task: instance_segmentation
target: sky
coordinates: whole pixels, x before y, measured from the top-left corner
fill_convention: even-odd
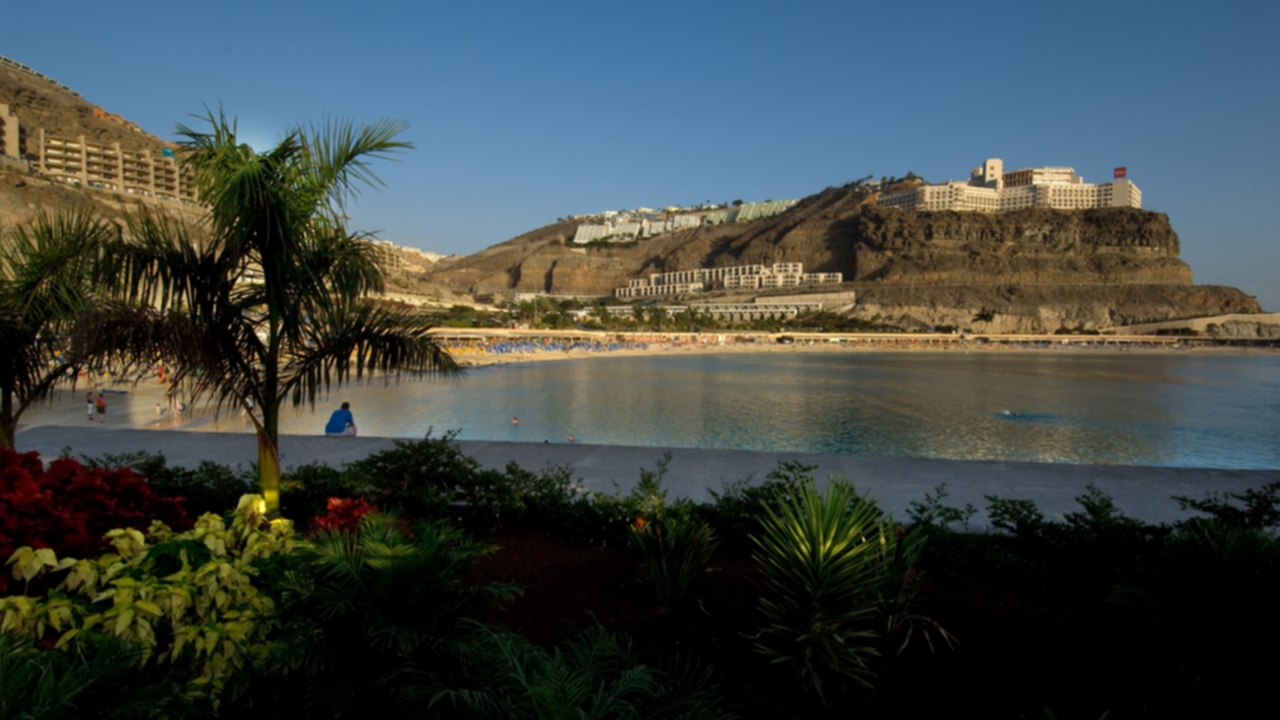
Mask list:
[[[31,66],[163,138],[173,139],[176,125],[219,105],[238,119],[241,137],[259,149],[271,146],[290,126],[339,118],[369,124],[385,117],[409,123],[402,137],[416,148],[373,167],[386,187],[365,191],[349,211],[352,227],[432,252],[469,254],[566,216],[635,207],[798,198],[862,177],[914,173],[934,182],[963,178],[987,157],[1003,158],[1006,168],[1071,166],[1089,182],[1106,182],[1120,165],[1143,192],[1143,207],[1169,215],[1197,283],[1239,286],[1270,311],[1280,311],[1280,182],[1280,2],[824,2],[502,2],[225,0],[215,4],[135,0],[129,3],[63,0],[54,19],[45,3],[8,1],[0,28],[0,53]]]

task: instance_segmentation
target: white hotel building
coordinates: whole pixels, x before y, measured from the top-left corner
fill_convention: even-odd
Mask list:
[[[951,181],[946,183],[884,193],[879,196],[878,205],[920,211],[948,210],[959,211],[998,212],[1037,207],[1060,209],[1081,209],[1105,207],[1141,207],[1141,191],[1131,181],[1121,178],[1099,185],[1087,183],[1069,167],[1026,168],[1004,173],[1002,160],[993,158],[973,170],[968,182]]]

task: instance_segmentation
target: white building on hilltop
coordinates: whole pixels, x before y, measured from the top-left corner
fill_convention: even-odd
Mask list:
[[[918,211],[950,210],[958,211],[999,212],[1034,207],[1061,209],[1081,209],[1105,207],[1141,207],[1141,191],[1125,177],[1125,168],[1117,168],[1113,181],[1098,185],[1087,183],[1069,167],[1025,168],[1004,173],[1002,159],[992,158],[972,170],[968,182],[951,181],[943,184],[923,186],[880,194],[878,205]]]

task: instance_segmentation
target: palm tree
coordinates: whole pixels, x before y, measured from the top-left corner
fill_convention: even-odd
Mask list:
[[[219,410],[243,408],[254,423],[258,440],[259,477],[270,512],[278,510],[279,457],[278,442],[279,413],[284,402],[314,405],[317,393],[353,377],[358,381],[371,372],[398,378],[401,372],[455,375],[459,368],[446,350],[426,334],[430,322],[366,298],[383,287],[380,253],[366,235],[346,230],[344,209],[361,184],[380,186],[366,162],[413,146],[394,139],[405,126],[385,120],[370,126],[331,122],[319,127],[295,127],[274,147],[261,153],[237,140],[235,122],[209,112],[207,133],[179,125],[184,166],[192,172],[198,196],[209,210],[205,223],[195,231],[157,214],[144,211],[129,217],[129,238],[112,253],[108,272],[116,286],[126,289],[115,304],[98,309],[93,334],[83,333],[84,352],[102,362],[125,362],[135,370],[159,355],[175,363],[174,383],[190,388],[193,399],[209,397]]]
[[[0,240],[0,449],[14,447],[17,425],[24,412],[61,383],[73,381],[79,366],[66,351],[69,331],[92,295],[88,280],[98,249],[118,236],[118,227],[82,209],[55,214],[39,213],[28,228],[18,227]]]

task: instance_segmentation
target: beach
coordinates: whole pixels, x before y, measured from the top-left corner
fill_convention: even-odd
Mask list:
[[[980,339],[938,334],[862,334],[825,335],[814,333],[629,333],[616,335],[634,339],[620,347],[610,348],[596,336],[613,334],[522,331],[518,332],[485,331],[485,335],[464,341],[451,341],[446,344],[460,364],[466,367],[585,358],[627,357],[712,353],[725,354],[768,354],[886,352],[1005,353],[1010,352],[1165,353],[1188,353],[1213,355],[1280,354],[1280,348],[1237,345],[1214,345],[1184,342],[1168,337],[1068,336],[1014,336],[993,340],[984,336]],[[502,345],[526,347],[515,347],[499,350]]]

